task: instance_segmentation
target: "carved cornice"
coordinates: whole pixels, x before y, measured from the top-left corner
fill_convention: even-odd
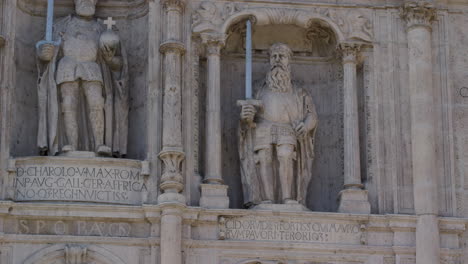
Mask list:
[[[364,44],[358,43],[351,43],[345,42],[343,43],[339,43],[337,48],[338,52],[342,57],[343,64],[348,63],[357,63],[360,51],[363,45]]]
[[[97,4],[96,16],[104,19],[110,16],[116,19],[135,19],[144,16],[148,13],[148,0],[135,0],[131,1],[123,0],[99,0]],[[35,16],[40,16],[45,17],[47,8],[47,0],[18,0],[17,4],[19,9],[28,14]],[[73,1],[67,0],[56,0],[55,17],[62,17],[74,12],[74,6]]]
[[[160,45],[160,52],[164,54],[166,53],[170,53],[170,52],[182,54],[185,53],[185,49],[186,51],[184,44],[178,41],[166,41]]]
[[[423,2],[411,2],[405,3],[403,7],[400,8],[401,13],[401,17],[407,22],[407,28],[408,30],[414,27],[422,26],[423,27],[431,28],[431,23],[437,18],[436,8],[430,3],[422,1]]]
[[[200,36],[202,40],[202,43],[206,46],[206,50],[208,55],[219,55],[222,47],[225,45],[226,38],[226,34],[212,33],[202,33]]]

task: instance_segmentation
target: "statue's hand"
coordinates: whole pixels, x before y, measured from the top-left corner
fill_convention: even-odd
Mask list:
[[[296,134],[300,137],[302,137],[307,131],[306,127],[304,123],[305,122],[299,122],[295,127]]]
[[[101,49],[104,60],[108,63],[112,62],[112,60],[115,54],[115,49],[111,47],[108,45],[103,45]]]
[[[37,51],[37,55],[39,58],[41,60],[46,62],[51,61],[54,55],[55,50],[55,46],[54,45],[49,43],[45,43],[45,44],[40,45]]]
[[[249,122],[253,122],[254,117],[256,113],[256,109],[254,105],[250,104],[246,104],[242,106],[241,115],[241,120]]]

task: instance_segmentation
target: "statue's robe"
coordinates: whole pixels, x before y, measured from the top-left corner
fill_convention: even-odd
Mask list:
[[[245,122],[241,121],[239,125],[239,152],[241,167],[241,176],[244,198],[244,206],[248,208],[258,204],[263,200],[261,196],[261,179],[258,165],[255,155],[255,127]],[[297,138],[296,150],[296,155],[294,167],[294,179],[293,198],[305,206],[306,204],[307,189],[312,176],[312,165],[314,157],[314,145],[316,126],[307,132],[303,137]],[[316,111],[311,97],[307,91],[299,86],[299,84],[293,83],[293,90],[294,96],[300,112],[298,120],[293,120],[293,122],[303,122],[307,117],[311,115],[316,118]],[[255,99],[260,99],[263,89],[268,89],[265,81],[260,85],[256,85],[258,87]],[[274,169],[274,179],[279,180],[276,169]]]
[[[40,151],[49,155],[57,155],[62,146],[66,144],[66,139],[61,112],[60,101],[61,101],[60,90],[56,81],[57,64],[61,57],[61,49],[63,32],[65,32],[73,17],[70,15],[58,21],[54,25],[54,30],[53,39],[59,43],[59,47],[55,48],[55,53],[51,61],[47,63],[43,63],[38,58],[38,132],[37,143]],[[99,52],[97,62],[101,70],[103,79],[103,93],[105,100],[104,112],[105,114],[105,133],[104,144],[111,147],[113,154],[117,156],[125,156],[127,152],[128,124],[129,99],[128,82],[128,66],[126,52],[122,42],[120,42],[120,49],[116,52],[116,56],[122,56],[123,66],[119,72],[111,71]],[[79,150],[95,151],[94,141],[87,115],[86,101],[82,91],[80,91],[78,114],[79,138]],[[100,33],[106,31],[104,26],[96,20],[96,24]]]

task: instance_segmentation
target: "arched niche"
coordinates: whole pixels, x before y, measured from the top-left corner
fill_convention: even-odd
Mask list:
[[[57,244],[52,246],[47,247],[36,252],[27,258],[22,264],[62,264],[75,263],[77,259],[81,258],[84,263],[95,264],[125,264],[125,262],[111,252],[101,247],[96,246],[72,245]],[[81,253],[80,257],[76,256]],[[72,252],[74,253],[67,253]]]
[[[237,100],[245,98],[244,80],[245,76],[244,39],[245,21],[248,17],[254,21],[253,30],[253,81],[261,82],[269,68],[268,57],[268,49],[271,44],[278,42],[284,42],[292,48],[294,55],[291,66],[294,80],[304,86],[313,95],[319,117],[319,128],[316,135],[316,155],[312,181],[308,189],[307,205],[313,211],[336,211],[338,205],[336,199],[343,185],[343,111],[342,94],[343,78],[341,61],[336,55],[336,45],[343,40],[343,35],[332,21],[318,14],[312,14],[296,10],[266,9],[242,11],[225,20],[224,24],[220,27],[220,31],[226,35],[226,42],[221,55],[221,103],[222,149],[223,179],[229,187],[229,194],[232,208],[242,208],[243,203],[238,152],[237,133],[239,117],[239,109],[236,104]],[[202,60],[200,76],[206,76],[206,65]],[[206,91],[202,91],[200,98],[206,98]],[[201,125],[205,122],[202,116]],[[202,108],[205,102],[201,102]]]
[[[16,8],[15,51],[15,77],[12,106],[12,118],[11,129],[10,154],[14,157],[35,156],[39,153],[37,145],[38,117],[38,104],[37,85],[38,73],[35,47],[36,43],[44,38],[46,21],[47,0],[18,0]],[[149,4],[147,0],[100,0],[97,5],[96,16],[100,19],[105,19],[111,15],[116,22],[116,27],[126,49],[129,63],[129,82],[130,102],[128,140],[128,158],[144,160],[147,152],[145,141],[146,136],[147,110],[146,112],[147,84],[148,32],[149,32],[148,17]],[[54,19],[57,21],[74,12],[74,0],[55,0]]]

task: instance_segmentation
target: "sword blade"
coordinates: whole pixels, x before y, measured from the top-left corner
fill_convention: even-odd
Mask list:
[[[251,21],[247,20],[246,24],[247,28],[246,33],[246,65],[245,72],[246,70],[245,77],[246,95],[246,99],[251,99],[252,97],[252,34]]]
[[[46,41],[51,42],[52,40],[53,27],[54,11],[54,0],[48,0],[47,13],[46,35]]]

